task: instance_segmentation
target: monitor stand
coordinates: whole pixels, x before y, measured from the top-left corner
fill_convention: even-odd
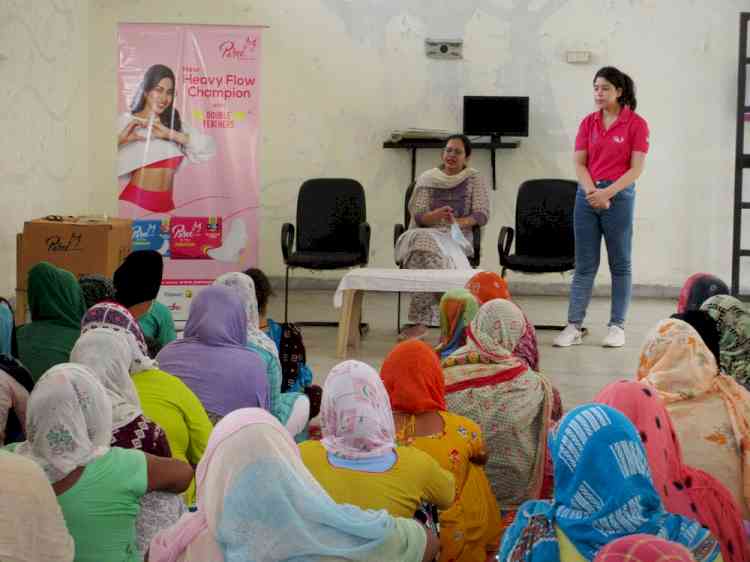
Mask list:
[[[501,144],[502,142],[502,138],[500,134],[492,134],[494,135],[490,135],[491,142],[494,144]]]

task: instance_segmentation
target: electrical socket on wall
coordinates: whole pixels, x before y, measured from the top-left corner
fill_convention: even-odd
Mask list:
[[[462,59],[463,55],[462,51],[463,45],[463,40],[459,39],[425,39],[425,51],[427,56],[431,58],[448,59]]]
[[[566,52],[566,62],[573,64],[582,64],[589,63],[591,59],[591,52],[586,50],[575,51],[571,50]]]

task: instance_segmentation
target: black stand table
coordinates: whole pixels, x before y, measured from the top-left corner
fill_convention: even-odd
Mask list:
[[[416,156],[417,150],[421,148],[428,149],[443,149],[446,140],[437,138],[435,139],[404,139],[398,142],[388,141],[384,142],[383,148],[390,149],[411,149],[412,153],[411,166],[411,179],[414,183],[416,176]],[[496,149],[514,149],[520,147],[520,141],[509,141],[491,140],[493,141],[476,142],[472,142],[472,149],[485,149],[490,150],[492,175],[492,189],[496,191],[496,162],[495,153]]]

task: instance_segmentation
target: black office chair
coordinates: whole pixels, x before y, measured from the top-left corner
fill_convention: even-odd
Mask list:
[[[415,182],[411,182],[405,193],[404,206],[404,221],[402,225],[398,223],[394,225],[393,243],[394,249],[399,238],[409,227],[411,220],[411,215],[409,211],[408,205],[415,188]],[[474,256],[468,257],[469,264],[474,268],[478,267],[481,259],[481,240],[482,230],[480,226],[476,225],[472,227]],[[401,293],[397,292],[397,299],[398,307],[397,318],[397,332],[400,332]],[[402,263],[395,262],[399,267],[403,267]]]
[[[281,231],[281,250],[286,268],[284,321],[288,322],[288,285],[290,268],[301,268],[315,270],[327,270],[366,266],[369,260],[369,250],[371,230],[366,220],[366,208],[364,188],[357,180],[341,178],[316,178],[304,182],[300,188],[297,201],[296,229],[296,249],[293,250],[296,228],[290,223],[283,224]],[[338,322],[300,322],[296,325],[319,326],[337,326]]]
[[[519,188],[516,204],[516,229],[506,226],[501,228],[498,240],[499,261],[502,268],[501,274],[504,278],[507,270],[529,273],[567,272],[575,268],[573,214],[578,183],[570,180],[554,179],[538,179],[523,182]],[[536,329],[563,329],[561,326],[537,325]],[[515,254],[509,253],[515,236]]]

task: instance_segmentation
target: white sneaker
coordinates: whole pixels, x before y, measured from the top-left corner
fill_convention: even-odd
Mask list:
[[[612,325],[610,327],[607,335],[602,342],[602,347],[608,347],[612,348],[621,347],[625,345],[625,333],[623,329],[618,326]]]
[[[578,345],[582,343],[582,331],[572,324],[568,324],[565,328],[553,341],[553,345],[557,347],[569,347],[573,345]]]

